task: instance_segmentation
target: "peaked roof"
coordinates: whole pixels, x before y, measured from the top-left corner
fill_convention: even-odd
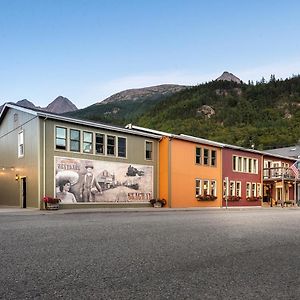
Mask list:
[[[42,118],[49,119],[77,124],[98,128],[125,133],[132,135],[144,136],[155,139],[160,139],[162,135],[152,133],[142,132],[136,130],[132,130],[122,127],[107,124],[96,122],[89,121],[76,118],[66,117],[65,116],[50,112],[41,109],[35,108],[26,108],[16,104],[12,103],[6,103],[3,107],[0,114],[0,125],[5,115],[9,109],[14,109],[28,113]]]

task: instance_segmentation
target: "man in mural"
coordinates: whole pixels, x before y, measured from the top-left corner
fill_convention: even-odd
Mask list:
[[[80,193],[80,197],[82,198],[83,202],[95,202],[96,198],[96,194],[100,193],[101,194],[102,194],[102,190],[95,177],[93,173],[93,168],[94,168],[92,164],[89,164],[85,166],[86,170],[86,174],[83,176],[81,184]]]

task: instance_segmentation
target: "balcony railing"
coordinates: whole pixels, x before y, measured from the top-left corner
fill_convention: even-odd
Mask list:
[[[298,178],[295,178],[295,174],[290,168],[284,167],[273,167],[271,168],[264,168],[263,171],[263,179],[266,180],[271,180],[269,179],[276,180],[297,180],[295,179],[299,180],[299,176]]]

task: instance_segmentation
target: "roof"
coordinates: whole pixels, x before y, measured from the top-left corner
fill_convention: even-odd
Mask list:
[[[285,156],[293,158],[300,158],[300,145],[295,145],[295,146],[280,148],[268,150],[264,151],[271,154],[272,154]]]
[[[132,124],[128,124],[125,128],[130,128],[135,130],[139,130],[145,132],[149,132],[158,134],[162,136],[166,136],[172,138],[193,142],[201,144],[213,146],[221,148],[225,148],[243,151],[246,152],[254,153],[260,155],[266,155],[281,159],[296,160],[292,157],[290,157],[274,153],[268,153],[267,151],[263,151],[252,149],[244,148],[240,146],[233,145],[217,142],[202,138],[183,134],[178,135],[165,132],[142,127],[136,126]]]
[[[59,121],[67,122],[87,126],[114,131],[125,133],[132,135],[142,136],[155,139],[159,139],[163,136],[153,133],[141,132],[136,130],[132,130],[122,127],[96,122],[89,121],[76,118],[67,117],[40,109],[26,108],[16,104],[12,103],[6,103],[2,109],[0,116],[0,124],[3,119],[6,113],[10,108],[25,112],[45,119],[51,119]]]

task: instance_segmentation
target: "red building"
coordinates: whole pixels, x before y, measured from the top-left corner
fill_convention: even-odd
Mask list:
[[[245,149],[238,147],[228,145],[224,145],[222,152],[222,161],[223,169],[222,167],[223,187],[223,200],[222,205],[230,207],[235,206],[262,206],[262,190],[263,186],[262,177],[262,166],[263,156],[261,152],[249,149]]]

